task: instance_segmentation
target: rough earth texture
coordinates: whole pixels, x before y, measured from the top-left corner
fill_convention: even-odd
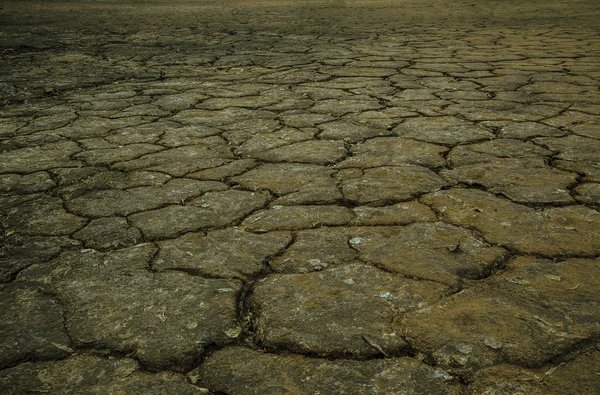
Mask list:
[[[150,1],[6,1],[0,4],[0,392],[4,394],[529,394],[600,394],[600,7],[597,1],[310,0]]]

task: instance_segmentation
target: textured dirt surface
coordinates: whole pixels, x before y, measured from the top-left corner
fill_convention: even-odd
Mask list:
[[[0,6],[0,388],[1,394],[90,394],[600,394],[600,7],[596,1],[477,0],[183,1],[101,1],[4,1]]]

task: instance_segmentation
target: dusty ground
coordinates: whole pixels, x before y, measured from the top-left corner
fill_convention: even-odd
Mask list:
[[[600,382],[600,10],[597,1],[472,0],[366,1],[173,1],[3,2],[0,13],[0,238],[0,393],[5,394],[51,393],[56,394],[599,394]]]

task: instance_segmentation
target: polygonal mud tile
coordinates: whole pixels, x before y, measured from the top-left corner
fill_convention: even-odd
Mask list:
[[[575,192],[576,194],[575,199],[580,202],[584,203],[600,205],[600,183],[585,183],[587,184],[582,184],[575,188]]]
[[[390,135],[391,133],[387,130],[364,125],[356,124],[344,121],[335,121],[333,122],[325,123],[318,126],[321,131],[319,137],[323,139],[336,140],[342,140],[350,142],[356,142],[375,137]]]
[[[147,143],[152,144],[157,142],[163,134],[172,129],[183,129],[180,124],[170,121],[159,121],[146,124],[138,125],[126,128],[116,130],[110,135],[104,138],[104,140],[117,146],[122,145],[141,143]]]
[[[360,177],[349,177],[342,181],[342,192],[345,198],[352,202],[361,204],[399,201],[406,200],[427,192],[431,192],[439,189],[447,185],[447,182],[438,176],[432,171],[424,167],[413,165],[404,165],[393,167],[382,167],[365,169]]]
[[[66,327],[75,343],[89,347],[103,349],[132,354],[144,364],[155,368],[182,370],[189,369],[207,345],[227,343],[240,334],[240,328],[236,319],[237,295],[242,285],[240,281],[200,278],[181,272],[153,273],[147,269],[155,250],[150,244],[107,253],[99,253],[91,251],[66,252],[50,264],[32,266],[20,274],[19,281],[35,281],[47,284],[66,310]]]
[[[482,163],[457,167],[451,170],[441,170],[439,175],[448,180],[473,185],[483,185],[489,192],[501,194],[516,202],[525,203],[569,203],[574,202],[568,190],[571,185],[577,182],[579,176],[575,173],[566,172],[547,167],[539,160],[509,159],[497,159],[486,163]]]
[[[25,237],[17,235],[14,237],[10,237],[5,240],[4,245],[0,247],[0,282],[8,282],[22,269],[34,264],[45,262],[57,256],[63,248],[72,248],[81,247],[82,243],[67,236],[37,236]]]
[[[188,174],[187,177],[190,178],[202,180],[211,180],[222,181],[228,178],[242,174],[258,166],[259,162],[253,159],[243,159],[239,160],[236,160],[215,168],[203,170],[198,172]]]
[[[188,173],[218,166],[227,163],[234,158],[233,154],[222,139],[216,136],[203,139],[205,143],[174,148],[146,155],[136,159],[120,162],[113,164],[112,168],[122,171],[127,171],[143,169],[146,170],[164,172],[174,176],[182,176]]]
[[[380,103],[375,99],[369,97],[361,99],[354,97],[346,99],[346,98],[322,100],[317,102],[310,110],[315,112],[334,116],[335,117],[350,113],[356,113],[371,110],[376,110],[382,107]]]
[[[490,274],[497,268],[507,254],[507,250],[492,246],[480,240],[470,231],[463,228],[439,222],[434,223],[417,223],[401,227],[349,228],[348,233],[353,236],[350,242],[360,253],[360,258],[368,262],[372,262],[385,269],[408,277],[440,282],[452,286],[457,286],[462,278],[477,279]]]
[[[66,357],[72,351],[69,347],[70,341],[63,325],[63,311],[60,305],[49,294],[47,289],[39,284],[26,282],[14,282],[0,285],[0,308],[3,318],[0,322],[0,367],[6,367],[27,360],[42,360]]]
[[[252,155],[254,158],[266,161],[277,162],[294,162],[316,164],[325,165],[338,162],[342,160],[347,156],[347,152],[344,143],[338,140],[312,140],[292,144],[256,153]]]
[[[559,311],[571,320],[571,324],[590,329],[596,333],[600,333],[600,296],[597,291],[600,287],[600,259],[584,259],[572,258],[560,261],[531,257],[518,257],[507,264],[507,268],[502,274],[491,277],[484,282],[491,286],[511,293],[551,309]]]
[[[80,161],[71,159],[72,155],[82,150],[76,142],[68,141],[41,145],[40,147],[24,148],[12,151],[2,153],[0,157],[0,173],[31,173],[37,171],[60,167],[80,167],[84,164]]]
[[[443,116],[445,117],[420,117],[407,119],[395,128],[394,132],[397,136],[434,143],[445,145],[455,145],[461,143],[467,143],[481,140],[494,138],[494,135],[487,129],[459,118]]]
[[[436,192],[422,197],[421,201],[442,214],[445,220],[457,225],[473,228],[481,232],[486,241],[524,253],[537,254],[549,257],[567,255],[596,256],[600,251],[600,227],[596,224],[600,223],[600,213],[588,207],[576,205],[572,206],[547,208],[541,211],[511,202],[480,190],[455,188],[449,190]]]
[[[142,240],[142,234],[138,229],[129,225],[126,218],[118,217],[107,217],[93,220],[84,228],[72,235],[75,239],[82,240],[87,248],[100,249],[104,249],[131,246]]]
[[[440,299],[449,290],[445,286],[431,282],[406,279],[363,264],[351,264],[331,268],[323,271],[305,274],[273,275],[257,284],[249,302],[256,329],[256,337],[260,344],[272,349],[283,349],[298,353],[334,356],[346,356],[359,357],[383,355],[397,355],[408,347],[394,321],[408,311],[424,308]]]
[[[181,127],[169,129],[162,133],[158,142],[160,145],[171,148],[190,145],[202,144],[205,138],[216,135],[220,133],[219,129],[200,126],[189,126],[185,127]]]
[[[480,163],[485,163],[494,161],[500,158],[520,158],[537,159],[539,162],[539,166],[544,164],[544,159],[553,155],[552,152],[530,142],[524,142],[519,140],[509,139],[497,139],[468,145],[459,145],[451,150],[447,158],[449,163],[454,167]]]
[[[42,236],[52,236],[67,235],[72,233],[83,227],[87,221],[86,219],[67,212],[64,208],[61,199],[44,195],[43,197],[29,201],[9,210],[5,220],[7,229],[21,235]]]
[[[39,393],[49,393],[70,395],[87,393],[156,395],[163,394],[199,394],[199,389],[187,382],[185,376],[171,372],[151,373],[143,369],[137,361],[128,358],[118,359],[109,359],[92,356],[77,355],[61,361],[26,363],[17,366],[0,372],[0,392],[7,395],[15,395]]]
[[[292,112],[287,112],[281,115],[280,114],[280,118],[287,126],[300,128],[305,127],[314,127],[319,124],[331,121],[335,119],[332,115],[314,113],[300,112],[294,111]]]
[[[372,127],[385,130],[390,132],[385,133],[390,136],[394,135],[393,131],[388,131],[400,122],[407,117],[414,117],[420,115],[417,112],[410,110],[405,107],[387,107],[384,109],[370,111],[366,111],[359,113],[351,113],[344,115],[343,120],[354,123],[363,124]],[[402,105],[406,105],[405,101]]]
[[[235,132],[231,132],[227,135],[229,140],[245,140],[235,148],[235,152],[242,157],[251,157],[258,158],[266,151],[287,146],[294,143],[310,140],[314,137],[314,131],[309,131],[292,128],[284,128],[273,132],[252,134],[246,130]],[[243,134],[247,134],[247,138],[243,138]],[[286,154],[284,149],[283,154]],[[282,152],[281,150],[276,152]]]
[[[395,137],[383,137],[371,139],[363,143],[356,144],[352,149],[352,156],[335,166],[339,168],[359,167],[394,166],[406,164],[410,164],[433,167],[440,167],[445,165],[445,160],[440,154],[447,152],[447,148],[415,140]]]
[[[243,279],[266,270],[265,263],[268,259],[284,250],[292,240],[292,236],[287,232],[275,232],[259,235],[235,229],[225,229],[211,232],[205,235],[197,233],[189,233],[176,239],[158,242],[160,250],[152,264],[153,270],[162,271],[173,269],[183,270],[211,277],[238,278]]]
[[[266,232],[276,230],[293,230],[308,229],[323,226],[337,226],[347,224],[354,216],[351,210],[345,207],[339,206],[274,206],[269,209],[259,211],[251,215],[244,220],[241,225],[242,228],[253,232]]]
[[[201,181],[186,179],[174,179],[164,184],[131,188],[125,190],[115,189],[92,191],[67,201],[67,208],[74,213],[90,217],[126,216],[136,212],[144,211],[158,208],[167,204],[174,204],[181,203],[191,198],[196,197],[206,192],[223,190],[227,190],[227,185],[216,181]]]
[[[81,116],[76,120],[64,127],[56,129],[53,132],[65,137],[74,140],[99,137],[104,137],[110,134],[112,130],[124,128],[152,122],[158,118],[154,116],[145,117],[141,116],[127,116],[127,114],[122,114],[117,118],[110,118],[95,116]]]
[[[475,376],[475,380],[468,388],[470,394],[525,394],[540,395],[551,394],[562,395],[579,394],[592,395],[597,394],[600,387],[600,352],[596,351],[582,354],[569,361],[541,369],[534,370],[526,369],[512,365],[500,365],[481,370]]]
[[[514,139],[525,139],[535,137],[559,137],[564,136],[566,132],[554,127],[535,122],[519,122],[515,123],[509,123],[508,125],[501,127],[499,135],[503,138]]]
[[[415,222],[431,222],[436,220],[436,215],[429,207],[416,201],[399,203],[391,206],[378,207],[360,206],[352,209],[356,217],[350,223],[350,225],[366,226],[373,225],[404,225]]]
[[[542,137],[533,139],[534,142],[546,147],[550,150],[557,152],[556,159],[571,161],[584,162],[592,164],[597,164],[600,160],[600,140],[573,135],[559,138]]]
[[[335,171],[324,166],[294,163],[283,163],[279,164],[265,164],[231,180],[248,189],[255,190],[266,189],[280,197],[274,201],[274,204],[300,204],[334,202],[343,197],[336,184],[336,180],[331,177]]]
[[[406,339],[415,349],[431,356],[441,367],[471,376],[475,371],[485,367],[505,363],[534,367],[538,367],[558,356],[566,353],[575,345],[591,336],[589,332],[573,324],[562,314],[521,298],[517,298],[499,290],[481,286],[474,286],[451,297],[432,308],[419,310],[409,315],[403,323]]]
[[[44,172],[38,172],[24,175],[12,174],[6,174],[0,175],[0,193],[11,193],[26,194],[46,191],[56,186],[55,182],[50,177],[48,173]]]
[[[331,265],[337,265],[350,262],[356,259],[357,253],[349,244],[349,237],[343,228],[328,228],[324,227],[311,230],[296,232],[293,243],[284,253],[273,260],[270,264],[271,268],[276,272],[293,273],[305,273],[324,269]]]
[[[115,162],[135,159],[143,155],[157,152],[163,150],[164,148],[160,146],[151,144],[130,144],[113,148],[97,149],[93,149],[81,152],[75,155],[74,158],[83,160],[88,166],[98,166],[111,164]]]
[[[181,111],[173,117],[173,120],[186,124],[195,125],[201,125],[215,127],[234,123],[249,119],[268,119],[275,118],[276,114],[271,112],[232,107],[214,111],[202,109],[189,109]]]
[[[229,190],[220,192],[210,192],[199,198],[193,200],[186,206],[173,205],[155,210],[147,211],[131,215],[129,219],[133,225],[140,229],[144,237],[153,240],[163,238],[173,237],[183,233],[203,229],[212,229],[226,226],[245,217],[254,211],[264,206],[269,199],[261,193],[235,190]]]
[[[600,183],[600,163],[596,163],[581,161],[559,160],[555,160],[553,164],[557,169],[574,172],[584,175],[583,176],[581,181],[586,182],[591,182]]]
[[[125,189],[146,186],[159,186],[168,182],[172,177],[163,173],[156,172],[136,171],[128,172],[112,171],[108,171],[98,168],[85,167],[81,168],[67,169],[69,168],[54,169],[50,171],[59,180],[59,187],[52,192],[63,197],[69,201],[87,192],[108,189]]]
[[[191,380],[213,391],[218,391],[232,395],[275,395],[287,393],[310,394],[353,394],[357,395],[378,394],[400,394],[407,393],[439,395],[458,395],[461,391],[461,387],[452,376],[440,369],[436,369],[410,358],[377,359],[365,361],[341,360],[330,360],[304,357],[296,355],[283,355],[269,354],[238,347],[232,347],[218,351],[210,356],[201,367],[189,374]]]

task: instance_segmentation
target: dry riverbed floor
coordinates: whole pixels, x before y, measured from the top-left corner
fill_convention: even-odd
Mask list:
[[[50,393],[55,394],[600,394],[600,5],[595,0],[525,0],[119,1],[93,1],[5,1],[0,6],[0,392],[4,394]]]

